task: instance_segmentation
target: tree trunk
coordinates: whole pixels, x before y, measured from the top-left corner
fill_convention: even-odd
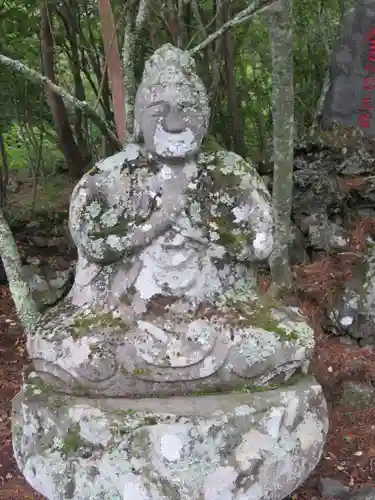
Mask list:
[[[110,0],[98,0],[98,4],[100,16],[101,28],[101,32],[107,63],[107,72],[111,86],[113,107],[117,134],[121,143],[125,143],[125,135],[124,131],[125,121],[125,108],[124,106],[125,100],[123,78],[121,66],[121,61],[117,38],[116,27]]]
[[[178,18],[177,13],[175,7],[175,0],[167,0],[165,7],[165,17],[167,28],[171,37],[171,41],[173,45],[178,45],[179,35],[179,29]]]
[[[0,150],[2,163],[2,167],[0,173],[0,210],[7,208],[7,193],[9,177],[9,168],[8,159],[5,147],[5,144],[2,132],[0,132]]]
[[[80,54],[79,23],[80,9],[70,1],[67,0],[62,2],[58,12],[63,21],[67,38],[69,42],[70,46],[69,60],[72,72],[74,84],[74,94],[77,99],[81,101],[86,101],[86,95],[84,86],[81,75],[82,67]],[[76,143],[79,144],[81,154],[85,164],[91,163],[91,156],[89,151],[88,132],[88,121],[82,110],[76,108],[75,112],[74,131]]]
[[[294,128],[294,98],[293,75],[292,38],[292,0],[280,0],[267,14],[272,61],[272,78],[273,82],[272,101],[273,131],[273,153],[274,163],[273,186],[273,206],[275,221],[275,246],[270,259],[270,264],[273,281],[273,290],[280,290],[290,289],[292,281],[289,258],[290,221],[292,202],[293,178]]]
[[[134,112],[135,90],[135,80],[134,67],[137,47],[143,26],[148,17],[151,4],[151,0],[140,0],[134,22],[133,17],[135,13],[135,6],[131,4],[127,11],[125,16],[123,45],[122,54],[122,63],[125,98],[125,132],[126,142],[132,141],[134,136]]]
[[[241,108],[237,98],[236,79],[234,57],[234,48],[232,32],[228,30],[223,36],[223,52],[225,67],[226,90],[228,105],[228,115],[231,121],[231,148],[238,154],[246,158],[246,147],[244,137],[244,129]],[[223,2],[221,6],[222,24],[223,24],[229,21],[231,17],[230,6],[230,2]]]
[[[2,211],[0,209],[0,254],[8,280],[9,286],[18,316],[26,332],[31,331],[35,324],[39,316],[38,310],[27,282],[24,277],[20,257],[17,246],[11,231]]]
[[[68,164],[70,173],[73,178],[78,178],[82,175],[85,165],[79,149],[75,141],[74,136],[69,121],[68,114],[61,96],[57,94],[49,88],[47,88],[47,98],[59,140],[60,147]],[[41,8],[41,42],[43,66],[43,74],[54,83],[56,83],[54,68],[54,42],[51,23],[52,21],[48,4],[48,0],[43,0]]]

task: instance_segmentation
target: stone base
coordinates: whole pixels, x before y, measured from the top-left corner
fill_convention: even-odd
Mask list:
[[[251,393],[245,391],[227,394],[145,399],[91,399],[55,393],[37,377],[31,377],[13,401],[13,444],[18,466],[32,486],[50,500],[279,500],[290,494],[313,470],[320,458],[328,428],[327,407],[320,387],[312,377],[304,377],[287,386],[270,391]]]

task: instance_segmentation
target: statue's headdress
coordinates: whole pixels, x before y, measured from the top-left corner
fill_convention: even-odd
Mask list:
[[[194,89],[199,101],[202,112],[208,121],[210,113],[209,101],[206,89],[202,81],[196,73],[196,64],[189,52],[179,49],[168,43],[157,49],[145,64],[141,83],[138,89],[137,96],[140,96],[145,90],[150,88],[155,85],[168,86],[174,84],[181,89],[185,86],[187,93]],[[137,120],[137,103],[138,99],[136,97],[136,122]]]

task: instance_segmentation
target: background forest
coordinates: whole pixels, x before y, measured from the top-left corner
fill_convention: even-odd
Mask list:
[[[108,13],[108,1],[99,2],[63,0],[49,3],[27,0],[22,2],[5,0],[0,5],[0,53],[39,71],[81,101],[87,101],[108,124],[112,130],[116,130],[114,110],[116,102],[116,56],[113,49],[110,58],[106,57],[105,45],[116,43],[111,22],[116,26],[118,53],[122,50],[127,23],[134,23],[136,2],[130,2],[129,9],[119,0],[112,1],[113,21]],[[61,184],[60,173],[69,170],[69,176],[76,179],[98,159],[113,152],[116,147],[82,111],[69,107],[58,95],[48,96],[48,91],[21,74],[12,72],[10,68],[1,66],[0,89],[2,108],[0,119],[0,145],[2,161],[2,203],[4,207],[7,178],[15,171],[27,171],[38,185],[48,178],[50,192]],[[211,135],[223,146],[253,160],[265,159],[272,132],[271,93],[272,69],[267,26],[261,14],[234,27],[196,54],[199,72],[209,90],[212,104]],[[336,39],[341,18],[350,4],[349,0],[301,0],[294,3],[293,11],[295,112],[295,138],[302,138],[312,125],[317,104],[327,72],[330,51]],[[228,1],[210,0],[188,2],[169,0],[162,2],[151,2],[150,14],[137,38],[134,62],[135,83],[139,82],[145,61],[156,48],[169,41],[183,48],[196,46],[247,6],[247,2],[239,0]],[[24,209],[34,205],[36,200],[30,199]],[[112,83],[107,78],[112,69]]]

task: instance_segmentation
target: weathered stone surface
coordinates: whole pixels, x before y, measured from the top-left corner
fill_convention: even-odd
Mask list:
[[[375,500],[375,489],[370,485],[365,485],[359,488],[355,491],[349,491],[348,488],[338,481],[333,479],[327,478],[322,478],[320,486],[321,493],[324,497],[335,498],[343,500]]]
[[[328,478],[321,478],[319,486],[322,495],[330,497],[342,497],[342,496],[346,497],[349,493],[349,489],[342,484],[342,483],[337,480],[332,479]]]
[[[375,338],[374,334],[375,324],[375,311],[374,307],[375,299],[375,241],[371,238],[367,238],[367,250],[365,256],[354,268],[352,272],[352,279],[348,281],[335,309],[330,312],[330,330],[334,333],[340,335],[344,334],[358,340],[361,346],[375,345]]]
[[[149,153],[158,155],[165,159],[172,158],[185,158],[198,153],[209,123],[210,110],[208,97],[204,84],[196,74],[194,60],[187,52],[177,49],[169,44],[165,44],[146,62],[141,83],[137,91],[135,107],[135,131],[137,139],[143,139],[147,147]]]
[[[41,264],[39,259],[28,259],[28,264],[23,267],[23,271],[32,293],[33,297],[37,304],[39,311],[43,311],[49,306],[51,306],[68,293],[74,281],[75,263],[63,270],[58,270],[39,265]]]
[[[258,358],[248,349],[241,363],[258,368],[249,371],[249,377],[259,376],[274,363],[296,368],[306,363],[310,352],[304,344],[312,345],[312,332],[302,318],[292,318],[285,334],[269,310],[269,305],[258,311],[255,273],[252,263],[266,258],[273,249],[272,216],[269,195],[255,169],[234,153],[222,152],[201,156],[198,162],[188,161],[171,167],[146,157],[139,147],[130,144],[126,150],[101,162],[79,182],[72,196],[70,215],[71,232],[78,248],[79,257],[74,286],[68,299],[42,317],[35,331],[28,337],[28,350],[38,369],[74,387],[80,384],[109,395],[130,395],[142,388],[137,386],[131,391],[126,386],[135,384],[131,373],[147,373],[152,382],[169,382],[168,370],[173,373],[172,378],[179,384],[192,378],[194,389],[209,376],[220,372],[215,383],[210,380],[208,384],[226,383],[226,370],[222,375],[223,363],[230,351],[243,349],[259,335],[236,327],[237,321],[249,324],[264,313],[269,333],[262,336],[270,354],[265,365],[260,366]],[[245,309],[248,301],[250,310],[243,319],[235,306],[239,301]],[[288,335],[290,329],[302,332],[302,351],[298,334]],[[275,347],[280,327],[285,339]],[[168,351],[157,345],[152,353],[152,343],[171,346]],[[131,378],[128,385],[123,381],[126,377]],[[214,353],[209,352],[216,345]]]
[[[345,213],[347,193],[341,188],[339,175],[346,164],[346,158],[344,152],[335,152],[326,148],[310,145],[300,145],[296,152],[294,175],[293,208],[293,219],[297,226],[305,236],[308,247],[314,251],[324,251],[331,252],[343,248],[347,244],[345,230],[342,223],[342,214]]]
[[[278,500],[290,494],[309,473],[319,460],[328,426],[326,404],[319,385],[312,378],[306,377],[299,382],[267,392],[249,393],[246,389],[231,394],[147,399],[87,399],[57,394],[36,378],[30,378],[23,390],[14,401],[13,431],[15,455],[19,467],[31,485],[51,500],[123,500],[217,500],[221,499],[244,500]]]
[[[30,380],[14,402],[14,445],[20,466],[29,482],[50,500],[60,499],[91,500],[123,498],[145,500],[280,500],[302,482],[318,461],[327,431],[326,408],[320,387],[306,375],[314,344],[313,332],[301,313],[260,295],[257,285],[257,263],[266,262],[274,247],[271,195],[254,167],[236,154],[218,149],[211,153],[199,152],[209,119],[208,98],[189,55],[166,44],[148,62],[136,98],[135,118],[138,143],[128,144],[123,151],[100,162],[79,181],[71,197],[69,227],[79,255],[71,294],[41,317],[34,331],[28,334],[27,347],[37,373],[50,388]],[[280,388],[257,395],[248,391]],[[93,395],[101,399],[76,399]],[[293,375],[304,379],[299,385]]]
[[[287,379],[297,371],[306,371],[314,346],[313,330],[308,326],[302,316],[286,308],[275,309],[275,304],[259,300],[252,303],[245,294],[245,300],[238,295],[237,304],[233,304],[230,297],[222,297],[221,308],[208,307],[198,316],[186,311],[171,312],[160,317],[144,314],[140,320],[128,323],[112,313],[94,315],[68,306],[63,314],[52,310],[43,316],[38,328],[28,339],[28,349],[34,360],[34,366],[43,379],[66,392],[82,391],[93,395],[102,394],[108,396],[145,397],[156,395],[172,395],[201,391],[217,391],[239,388],[245,383],[261,387]]]
[[[289,253],[290,263],[292,266],[307,263],[309,259],[306,249],[307,245],[307,241],[304,236],[300,228],[298,228],[293,222],[291,225],[289,245]]]
[[[375,329],[374,316],[375,290],[374,286],[375,266],[374,250],[375,232],[371,230],[364,259],[351,270],[349,262],[357,253],[353,247],[353,231],[360,223],[362,217],[371,221],[375,220],[375,211],[374,150],[369,141],[360,138],[356,131],[347,136],[325,132],[325,145],[319,142],[301,143],[295,148],[294,173],[294,193],[292,216],[293,221],[303,237],[305,245],[299,245],[292,255],[294,264],[302,264],[309,260],[313,262],[324,257],[338,255],[344,263],[346,255],[348,264],[343,264],[343,271],[352,271],[352,279],[345,284],[345,291],[337,290],[337,300],[333,301],[334,311],[328,309],[326,326],[329,331],[342,337],[345,342],[348,335],[363,346],[375,345],[374,334]],[[337,143],[341,137],[343,144]]]

